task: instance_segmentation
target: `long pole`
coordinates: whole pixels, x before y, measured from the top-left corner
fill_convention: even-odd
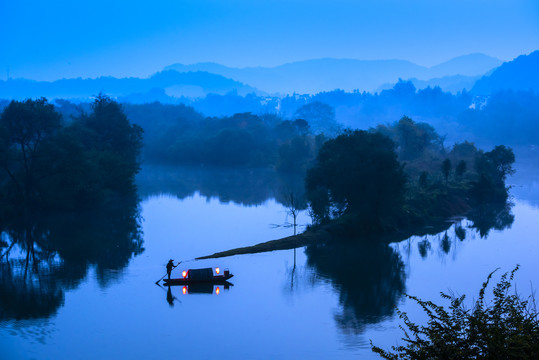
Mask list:
[[[165,272],[165,276],[164,274],[160,279],[155,282],[156,284],[160,284],[159,283],[164,277],[168,275],[168,271],[166,274]],[[180,265],[183,262],[181,261],[175,266],[173,266],[173,269]]]

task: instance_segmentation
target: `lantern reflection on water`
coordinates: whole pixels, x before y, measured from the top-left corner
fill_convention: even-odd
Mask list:
[[[232,284],[228,283],[223,285],[205,284],[191,284],[182,286],[182,290],[181,291],[183,295],[206,294],[212,294],[219,295],[223,293],[223,290],[227,292]]]

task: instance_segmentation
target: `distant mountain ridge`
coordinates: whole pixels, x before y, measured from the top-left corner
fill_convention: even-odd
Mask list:
[[[234,91],[242,95],[250,93],[260,93],[257,89],[231,79],[219,75],[201,71],[180,73],[175,71],[162,71],[148,78],[125,78],[103,77],[92,79],[84,79],[80,78],[56,80],[52,82],[21,79],[10,79],[6,81],[0,81],[0,98],[7,99],[21,99],[39,97],[76,99],[86,99],[96,95],[101,92],[113,97],[124,97],[134,94],[154,94],[158,88],[160,93],[164,92],[169,96],[181,97],[179,96],[196,97],[203,96],[208,93],[224,94]]]
[[[167,66],[164,70],[175,70],[179,72],[204,71],[221,75],[248,84],[266,92],[275,94],[308,93],[312,94],[337,89],[348,91],[355,90],[373,92],[388,83],[396,83],[399,78],[406,79],[414,78],[422,81],[426,81],[432,78],[461,75],[470,77],[481,76],[501,64],[501,60],[482,54],[471,54],[458,57],[429,68],[403,60],[371,60],[337,59],[328,58],[300,61],[272,67],[258,67],[234,68],[212,63],[199,63],[190,65],[176,64]]]
[[[525,91],[532,90],[539,93],[539,49],[527,55],[522,55],[509,62],[504,63],[489,75],[483,77],[477,81],[471,91],[475,94],[482,95],[487,95],[504,90]]]
[[[496,58],[479,53],[473,53],[471,54],[457,57],[429,68],[428,78],[431,79],[436,78],[460,76],[463,77],[472,77],[481,76],[501,65],[503,62]]]
[[[472,54],[458,57],[429,68],[403,60],[363,60],[326,58],[294,62],[273,67],[258,67],[234,68],[212,63],[202,63],[190,65],[174,64],[148,78],[125,78],[103,77],[92,79],[63,79],[51,82],[20,79],[10,79],[6,81],[0,81],[0,99],[19,99],[40,97],[74,99],[86,100],[101,92],[123,101],[139,103],[157,101],[172,103],[179,101],[181,97],[199,98],[211,93],[223,95],[232,92],[242,96],[252,92],[258,95],[312,94],[336,90],[377,92],[385,88],[391,88],[399,79],[410,80],[419,88],[439,86],[445,91],[456,92],[471,88],[477,79],[486,74],[498,74],[494,69],[501,64],[501,60],[482,54]]]

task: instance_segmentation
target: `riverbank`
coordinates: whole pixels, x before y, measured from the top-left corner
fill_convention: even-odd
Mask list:
[[[318,229],[314,230],[308,230],[303,233],[279,239],[269,241],[250,246],[232,249],[226,251],[214,253],[215,254],[194,258],[197,260],[209,259],[226,257],[238,255],[251,254],[281,250],[285,250],[303,247],[330,239],[331,233],[324,229]]]
[[[300,234],[256,244],[251,246],[236,248],[216,253],[195,258],[195,260],[199,260],[212,259],[240,255],[261,253],[282,250],[288,250],[331,241],[335,239],[344,239],[338,234],[341,229],[334,223],[329,225],[319,226],[313,227]],[[453,217],[442,220],[438,219],[429,225],[409,227],[379,237],[379,240],[384,243],[399,242],[411,236],[420,236],[430,234],[435,234],[445,230],[464,217]],[[372,240],[372,236],[370,237],[364,236],[367,241]]]

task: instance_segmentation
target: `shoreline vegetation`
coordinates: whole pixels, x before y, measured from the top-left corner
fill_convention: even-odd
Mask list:
[[[482,235],[495,225],[492,219],[499,215],[502,224],[510,221],[508,190],[505,183],[507,176],[514,173],[513,165],[515,158],[512,149],[501,145],[488,152],[480,151],[470,142],[455,144],[451,150],[444,149],[442,138],[428,124],[414,122],[411,118],[403,117],[400,121],[390,126],[380,126],[369,131],[345,130],[340,135],[325,142],[318,153],[313,166],[307,171],[305,181],[306,186],[305,203],[302,207],[294,206],[294,202],[284,205],[290,210],[305,210],[308,204],[313,223],[304,233],[240,248],[232,249],[196,258],[197,260],[288,249],[337,241],[350,241],[370,243],[388,243],[402,240],[413,235],[431,234],[445,230],[453,223],[455,218],[470,217]],[[501,210],[483,214],[488,207]]]
[[[193,260],[203,260],[251,254],[255,254],[274,251],[294,249],[314,245],[326,244],[337,238],[344,241],[349,240],[340,234],[341,229],[339,224],[330,224],[332,225],[315,226],[308,228],[305,232],[298,234],[263,242],[248,246],[235,248],[197,257]],[[433,220],[428,225],[412,226],[396,230],[395,231],[378,237],[379,242],[383,244],[388,244],[402,241],[412,236],[417,236],[432,235],[440,233],[448,229],[451,225],[456,224],[461,220],[472,214],[475,209],[469,209],[467,212],[447,218],[430,219]],[[494,211],[489,214],[482,213],[480,206],[479,218],[472,217],[474,225],[482,236],[487,233],[490,229],[497,227],[490,225],[504,216],[509,217],[507,221],[501,220],[502,228],[512,223],[512,217],[509,213],[510,203],[497,203],[495,204],[483,204],[485,207],[494,206]],[[489,224],[484,227],[482,223],[486,217]],[[366,236],[365,239],[369,239],[373,237]]]

